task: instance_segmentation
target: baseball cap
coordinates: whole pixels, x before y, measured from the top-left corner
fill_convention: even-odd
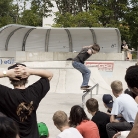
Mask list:
[[[16,67],[18,67],[18,65],[21,65],[26,67],[26,65],[25,64],[17,63],[13,65],[8,67],[8,70],[12,69]]]
[[[109,94],[104,94],[103,97],[103,102],[108,106],[106,107],[112,108],[113,104],[113,97]]]
[[[48,136],[49,135],[48,128],[45,123],[41,122],[36,124],[38,125],[39,136]]]

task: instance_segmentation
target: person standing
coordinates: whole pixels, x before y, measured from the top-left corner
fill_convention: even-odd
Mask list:
[[[73,67],[82,73],[83,81],[81,87],[82,90],[85,90],[89,88],[90,86],[88,85],[90,77],[91,72],[84,64],[85,61],[93,54],[95,54],[99,52],[100,50],[100,46],[98,44],[94,44],[89,46],[84,46],[77,56],[73,59],[72,63]]]
[[[129,60],[129,49],[127,44],[125,40],[124,39],[121,46],[121,50],[124,51],[126,61],[127,60]]]
[[[125,40],[122,41],[121,50],[124,51],[128,51],[128,46]]]
[[[15,64],[9,67],[7,71],[0,71],[0,78],[7,77],[8,77],[10,81],[14,88],[14,89],[8,87],[1,84],[0,85],[0,111],[8,117],[12,119],[18,124],[19,128],[19,134],[20,138],[39,138],[39,136],[37,124],[37,120],[36,111],[42,98],[46,95],[50,88],[50,86],[49,81],[52,79],[53,75],[50,71],[39,69],[33,69],[26,67],[26,65],[18,63]],[[26,88],[25,85],[27,83],[29,75],[35,75],[40,76],[40,79],[31,85]]]

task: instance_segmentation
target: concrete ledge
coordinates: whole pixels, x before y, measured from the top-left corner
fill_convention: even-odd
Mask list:
[[[25,62],[34,61],[65,61],[69,58],[73,58],[79,53],[67,52],[31,52],[17,51],[15,56],[15,60],[18,62],[23,62],[27,61]],[[107,61],[105,60],[109,61],[113,60],[113,61],[115,60],[120,61],[124,60],[124,53],[98,53],[96,54],[91,56],[88,60],[94,60],[99,61],[97,60]],[[8,53],[4,55],[10,56],[8,54]]]
[[[0,51],[0,57],[1,59],[6,58],[8,61],[8,59],[11,60],[11,58],[16,62],[28,62],[41,61],[39,62],[48,61],[65,61],[69,58],[74,58],[79,53],[67,52],[33,52],[17,51]],[[93,55],[87,60],[92,61],[90,60],[97,61],[124,61],[124,53],[98,53]]]

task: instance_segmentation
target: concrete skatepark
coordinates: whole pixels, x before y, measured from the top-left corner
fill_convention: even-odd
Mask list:
[[[8,68],[7,67],[16,62],[25,63],[28,67],[35,68],[40,68],[47,69],[53,72],[54,76],[50,83],[51,89],[41,102],[39,107],[37,111],[37,118],[38,122],[45,122],[49,128],[50,138],[55,138],[60,131],[53,125],[52,117],[55,111],[60,110],[64,110],[69,116],[70,109],[72,106],[78,104],[82,106],[82,95],[84,94],[82,90],[80,90],[80,86],[82,82],[82,77],[80,73],[75,69],[71,66],[71,61],[65,61],[69,58],[74,58],[78,53],[74,53],[79,51],[83,46],[95,43],[98,43],[101,47],[100,53],[94,55],[90,57],[86,63],[91,71],[91,76],[89,84],[92,86],[98,83],[99,85],[97,94],[96,89],[93,89],[92,96],[98,100],[100,109],[102,111],[106,111],[105,107],[103,106],[102,99],[103,94],[107,93],[111,93],[110,84],[113,80],[122,80],[125,89],[127,88],[124,77],[126,70],[129,66],[134,65],[137,61],[124,61],[125,59],[124,53],[120,51],[121,41],[121,34],[117,28],[46,28],[36,27],[17,25],[8,25],[1,28],[0,29],[0,70],[4,70]],[[7,86],[12,87],[10,83],[7,78],[0,79],[0,83]],[[30,76],[28,85],[29,85],[36,81],[40,77]],[[89,93],[85,98],[85,102],[91,95]],[[84,108],[88,116],[91,118],[87,111],[85,107]]]
[[[58,133],[60,133],[58,129],[54,126],[52,119],[52,117],[55,111],[59,110],[63,110],[64,111],[69,115],[70,109],[73,105],[81,105],[82,107],[82,98],[83,92],[80,88],[80,84],[82,83],[82,77],[79,71],[78,71],[72,67],[71,61],[47,61],[43,62],[21,62],[32,68],[40,68],[47,69],[53,72],[54,76],[50,83],[51,89],[41,102],[39,107],[37,111],[37,116],[38,122],[42,122],[41,121],[46,123],[49,129],[50,134],[50,138],[55,138]],[[97,99],[99,103],[100,110],[102,111],[106,111],[106,108],[103,106],[102,99],[103,94],[107,93],[112,94],[110,87],[110,83],[114,80],[119,80],[123,82],[124,89],[128,88],[124,80],[124,78],[125,72],[128,67],[135,64],[137,62],[131,61],[87,61],[86,64],[88,66],[91,71],[91,76],[89,84],[92,86],[96,84],[97,82],[99,85],[98,94],[96,94],[96,90],[95,88],[92,92],[92,97]],[[12,87],[9,82],[7,77],[6,78],[0,79],[0,83],[4,85]],[[28,85],[29,85],[36,81],[40,77],[32,76],[29,79],[29,81]],[[89,97],[90,99],[90,94],[89,94],[85,97],[85,102]],[[84,108],[88,116],[91,118],[91,117],[84,106]],[[3,70],[7,67],[1,67],[0,70]]]

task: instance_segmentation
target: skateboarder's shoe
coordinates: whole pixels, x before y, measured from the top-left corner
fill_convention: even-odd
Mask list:
[[[86,90],[92,87],[90,86],[83,86],[82,85],[81,90]]]

